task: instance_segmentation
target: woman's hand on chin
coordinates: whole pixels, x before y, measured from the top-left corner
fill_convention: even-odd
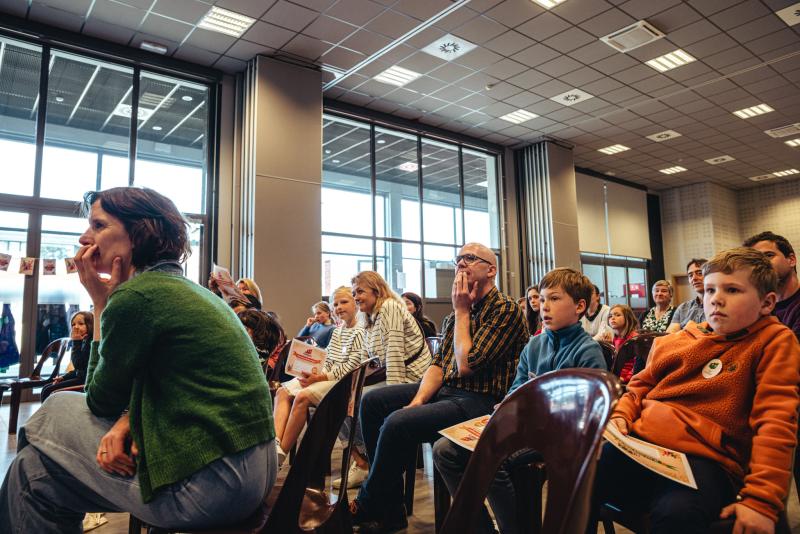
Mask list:
[[[130,276],[130,272],[123,273],[122,262],[122,258],[118,257],[114,258],[111,269],[110,278],[106,279],[100,277],[95,265],[94,257],[98,249],[96,245],[84,245],[79,250],[74,259],[78,272],[81,284],[84,286],[93,302],[94,306],[102,310],[105,306],[109,296],[118,285],[127,280]]]

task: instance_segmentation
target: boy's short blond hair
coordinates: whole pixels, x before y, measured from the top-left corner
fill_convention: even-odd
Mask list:
[[[731,274],[738,270],[751,269],[749,280],[757,290],[760,298],[771,292],[777,292],[778,282],[777,274],[766,255],[754,249],[747,247],[737,247],[719,253],[703,265],[702,269],[704,277],[716,272]]]
[[[582,299],[585,304],[585,309],[581,317],[588,311],[594,289],[592,282],[587,277],[577,270],[569,268],[557,268],[550,271],[543,277],[538,285],[540,293],[549,288],[560,288],[568,294],[576,304]]]

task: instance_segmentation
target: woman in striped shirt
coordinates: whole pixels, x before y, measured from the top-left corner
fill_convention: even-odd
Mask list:
[[[327,356],[321,373],[309,375],[305,373],[303,378],[294,378],[279,388],[276,394],[274,415],[279,465],[286,459],[286,452],[294,446],[306,422],[309,407],[318,405],[327,392],[334,386],[336,382],[359,365],[364,355],[364,330],[357,322],[356,306],[350,288],[342,286],[335,290],[331,297],[334,315],[341,323],[333,332],[327,348]]]
[[[386,370],[386,385],[419,382],[431,362],[431,355],[419,326],[399,296],[393,292],[381,275],[373,271],[364,271],[357,274],[351,281],[356,304],[364,318],[366,350],[370,358],[377,356]]]

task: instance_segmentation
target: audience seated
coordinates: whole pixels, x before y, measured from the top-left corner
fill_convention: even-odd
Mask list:
[[[87,366],[88,368],[91,338],[94,328],[94,320],[92,312],[86,311],[79,311],[74,314],[70,320],[71,328],[71,356],[70,367],[65,374],[55,377],[52,383],[45,385],[41,392],[41,401],[43,402],[54,392],[61,389],[85,384]]]
[[[334,330],[336,327],[331,317],[331,310],[329,304],[321,300],[312,306],[312,312],[314,315],[308,318],[306,324],[297,335],[298,337],[311,336],[320,348],[327,348]]]
[[[608,321],[608,325],[613,335],[609,341],[613,344],[616,351],[628,340],[637,335],[638,322],[633,311],[628,305],[617,304],[611,307]],[[620,381],[626,384],[632,377],[635,360],[631,359],[630,361],[626,362],[620,373]]]
[[[236,286],[241,293],[250,300],[254,308],[261,310],[264,304],[261,289],[252,278],[241,278],[236,282]]]
[[[600,292],[598,286],[592,285],[593,289],[591,301],[585,314],[580,319],[581,324],[586,332],[597,340],[602,339],[602,330],[607,323],[608,315],[610,309],[608,305],[600,303]]]
[[[371,462],[370,473],[351,506],[354,524],[361,527],[361,532],[386,532],[405,527],[407,523],[403,500],[402,473],[407,462],[420,443],[437,441],[439,430],[470,418],[489,413],[493,405],[503,398],[511,384],[519,355],[528,337],[522,313],[515,300],[499,292],[495,285],[497,266],[495,255],[488,247],[474,242],[463,246],[455,259],[456,273],[452,291],[453,312],[444,323],[443,340],[433,361],[420,383],[395,384],[367,392],[363,397],[360,415],[364,438]],[[353,285],[361,290],[358,276]],[[355,299],[365,299],[358,291]]]
[[[277,473],[271,405],[268,389],[254,348],[236,316],[223,301],[183,276],[182,263],[190,253],[187,223],[171,200],[148,188],[123,187],[85,194],[84,211],[89,213],[89,227],[80,238],[81,247],[75,258],[80,280],[90,297],[100,321],[95,321],[85,393],[65,392],[47,400],[19,431],[19,449],[0,489],[0,532],[35,532],[40,534],[80,532],[84,512],[110,511],[129,512],[151,525],[180,531],[229,524],[251,515],[273,484]]]
[[[655,339],[648,366],[632,378],[609,423],[641,439],[686,453],[697,484],[697,490],[675,483],[652,472],[625,456],[610,444],[605,444],[597,469],[594,500],[597,506],[608,503],[621,510],[631,509],[649,514],[649,533],[702,533],[719,517],[736,517],[734,532],[772,532],[788,491],[797,430],[798,388],[800,381],[800,345],[790,330],[771,315],[776,301],[777,277],[766,256],[747,247],[724,251],[702,266],[705,279],[704,307],[707,323],[690,322],[681,332]]]
[[[306,422],[309,407],[318,405],[322,399],[338,380],[359,366],[363,358],[363,328],[357,325],[357,315],[355,303],[350,288],[342,286],[335,290],[331,297],[334,308],[334,315],[341,323],[333,332],[327,350],[327,354],[322,371],[311,375],[304,373],[302,378],[295,377],[277,390],[274,409],[277,453],[279,465],[283,463],[287,455],[287,451],[293,448]],[[359,473],[363,479],[366,473]]]
[[[777,302],[774,313],[782,323],[791,329],[800,340],[800,284],[796,269],[797,259],[792,246],[785,237],[769,232],[764,232],[746,239],[744,246],[752,247],[764,253],[770,261],[778,276]]]
[[[273,314],[254,309],[246,309],[237,313],[238,317],[248,333],[256,349],[260,361],[265,371],[274,368],[275,362],[282,347],[286,340],[285,332]]]
[[[524,298],[524,307],[525,317],[529,335],[533,336],[541,333],[542,328],[540,314],[540,293],[538,285],[532,285],[527,288],[525,297]]]
[[[600,347],[583,328],[580,322],[594,291],[588,278],[573,269],[559,268],[551,271],[544,276],[539,285],[541,292],[541,312],[545,327],[543,335],[531,337],[520,356],[514,380],[508,392],[511,393],[534,376],[565,368],[582,367],[606,369],[606,364]],[[508,460],[498,472],[487,495],[501,534],[518,533],[515,492],[508,473],[515,463],[528,460],[530,455],[522,454]],[[470,457],[470,452],[445,438],[441,438],[435,444],[433,450],[434,463],[441,474],[451,495],[455,494]],[[491,534],[495,530],[488,513],[484,507],[481,523],[471,532]]]
[[[652,295],[655,306],[651,308],[639,318],[641,332],[650,332],[665,333],[671,321],[675,310],[671,303],[673,296],[673,288],[669,281],[665,280],[659,280],[652,285]]]
[[[436,326],[430,319],[423,314],[423,305],[422,298],[414,292],[404,292],[401,296],[405,303],[408,310],[416,320],[421,330],[424,337],[432,337],[436,336]]]
[[[666,331],[668,333],[674,333],[684,328],[689,322],[702,323],[705,319],[703,301],[704,290],[702,266],[706,263],[707,259],[701,259],[693,258],[687,265],[687,275],[690,283],[697,294],[697,296],[680,304],[676,309],[672,317],[671,322]]]

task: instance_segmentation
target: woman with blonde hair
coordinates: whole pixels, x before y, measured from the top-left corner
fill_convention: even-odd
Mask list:
[[[298,337],[311,336],[320,348],[326,348],[330,342],[333,332],[336,327],[331,317],[331,309],[328,303],[321,301],[314,304],[311,309],[313,315],[307,319],[306,325],[298,332]]]
[[[655,332],[662,333],[666,331],[670,324],[675,308],[671,303],[673,296],[673,288],[669,281],[665,280],[659,280],[652,285],[652,294],[655,305],[640,318],[641,327],[641,331],[646,332]]]
[[[352,289],[355,300],[362,315],[365,328],[365,346],[369,357],[378,357],[386,372],[386,384],[394,384],[411,383],[420,381],[431,360],[431,355],[416,319],[411,315],[402,299],[394,292],[380,274],[374,271],[362,271],[351,279]]]
[[[356,305],[349,287],[341,286],[335,290],[331,296],[334,316],[342,323],[334,328],[327,349],[327,355],[321,373],[305,374],[299,378],[295,378],[286,383],[276,391],[274,416],[279,464],[285,460],[287,453],[295,444],[306,422],[309,407],[318,405],[322,399],[338,380],[357,367],[362,362],[364,330],[358,325]]]
[[[260,310],[264,303],[261,290],[254,280],[250,278],[240,278],[236,283],[237,288],[244,296],[253,296],[257,300],[259,305],[258,307]]]

